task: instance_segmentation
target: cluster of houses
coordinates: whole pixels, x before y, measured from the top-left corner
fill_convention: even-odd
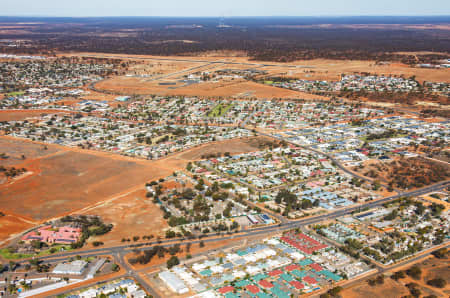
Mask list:
[[[326,158],[321,157],[303,149],[292,147],[279,148],[242,154],[225,157],[220,157],[207,160],[203,163],[206,167],[213,168],[224,175],[233,177],[243,184],[261,190],[282,186],[288,183],[298,182],[334,173],[333,167],[326,167],[322,164],[327,162]]]
[[[13,96],[8,95],[4,100],[0,101],[0,109],[29,109],[52,108],[52,104],[56,102],[63,102],[65,97],[68,96],[74,98],[89,94],[89,92],[81,89],[67,89],[61,90],[46,88],[30,88],[19,93],[11,95]],[[69,110],[69,107],[63,107],[59,106],[55,108],[61,109],[65,109]],[[84,109],[79,109],[82,111]],[[109,107],[108,105],[105,106]]]
[[[331,153],[333,157],[340,161],[345,165],[350,166],[356,166],[365,161],[372,158],[377,158],[381,160],[388,160],[390,155],[414,156],[416,154],[407,152],[407,147],[432,142],[439,140],[446,142],[450,141],[450,133],[449,135],[450,124],[448,121],[434,122],[429,122],[418,119],[399,116],[389,116],[381,118],[371,119],[362,122],[357,126],[346,123],[337,124],[329,126],[308,128],[291,130],[280,133],[273,134],[274,136],[287,138],[291,142],[301,145],[306,145],[325,153]],[[390,131],[394,133],[385,136]]]
[[[335,123],[356,120],[356,119],[363,120],[373,117],[385,115],[386,112],[381,109],[376,109],[351,105],[335,102],[307,102],[303,103],[287,101],[260,101],[253,111],[248,120],[247,125],[269,130],[285,130],[327,125]]]
[[[319,241],[312,236],[301,233],[291,231],[283,235],[265,239],[244,247],[228,249],[200,261],[194,261],[171,268],[158,274],[159,278],[171,293],[178,295],[197,297],[291,297],[312,292],[333,284],[345,278],[351,278],[369,271],[368,266],[356,260]]]
[[[273,101],[267,100],[253,101],[209,100],[199,99],[194,97],[178,98],[155,97],[147,100],[134,101],[125,106],[117,107],[111,111],[111,116],[119,119],[142,120],[152,121],[160,123],[198,124],[223,125],[238,125],[266,129],[279,130],[300,128],[354,120],[358,119],[362,120],[386,114],[383,110],[357,106],[334,102],[317,102]]]
[[[363,184],[359,186],[352,184],[352,177],[345,173],[337,172],[339,173],[318,179],[313,179],[307,182],[289,185],[285,189],[289,190],[292,194],[296,195],[299,201],[307,200],[314,204],[309,209],[293,211],[289,214],[289,218],[296,218],[304,216],[305,214],[313,214],[318,212],[329,211],[342,208],[353,205],[357,202],[363,202],[381,198],[381,195],[373,191],[370,184]],[[260,196],[264,201],[264,206],[268,209],[283,213],[286,207],[285,202],[277,203],[275,199],[279,192],[268,191],[261,192]],[[255,201],[259,197],[251,196]]]
[[[196,163],[193,167],[192,172],[201,177],[210,184],[229,185],[229,192],[235,196],[242,195],[252,201],[257,202],[262,202],[266,208],[282,214],[286,207],[286,202],[277,202],[276,197],[280,191],[287,190],[296,196],[299,201],[309,200],[311,203],[306,210],[293,210],[288,216],[292,218],[302,217],[307,213],[328,211],[346,207],[358,202],[364,202],[380,198],[381,194],[374,192],[370,183],[354,184],[350,175],[337,169],[329,159],[317,153],[303,149],[291,146],[274,149],[208,159]]]
[[[169,122],[181,124],[238,124],[243,121],[248,114],[250,103],[247,105],[242,105],[239,103],[227,100],[208,100],[191,97],[180,98],[176,97],[155,97],[151,99],[141,100],[131,102],[126,106],[116,107],[111,112],[111,116],[119,119],[142,120],[150,121],[158,123],[167,123]],[[216,109],[220,109],[220,106],[229,107],[228,109],[224,108],[220,113],[211,113]]]
[[[135,123],[131,121],[115,120],[93,116],[83,116],[79,115],[46,115],[35,118],[31,118],[26,121],[14,121],[0,124],[0,129],[13,136],[74,147],[80,147],[101,150],[125,155],[151,159],[156,159],[166,156],[171,153],[182,151],[208,142],[225,140],[235,138],[253,136],[252,132],[248,130],[234,127],[161,125],[154,126],[146,123]]]
[[[272,218],[263,213],[256,212],[244,202],[235,199],[242,194],[242,189],[249,193],[247,188],[236,187],[231,180],[224,179],[210,180],[206,180],[207,184],[201,189],[193,186],[199,182],[181,172],[177,172],[175,176],[170,176],[165,179],[165,185],[170,185],[170,187],[164,186],[156,202],[164,212],[170,214],[169,223],[172,227],[169,230],[181,233],[191,232],[193,235],[211,232],[237,231],[240,228],[244,229],[249,227],[272,224],[275,222]],[[155,196],[157,186],[147,186],[147,192]],[[193,166],[192,173],[199,173],[209,175],[209,172],[197,171],[200,167]],[[213,183],[217,183],[218,187],[217,191],[213,192],[211,191]],[[184,219],[176,222],[170,222],[172,217]]]
[[[318,230],[320,234],[343,245],[350,239],[354,240],[362,244],[361,247],[357,248],[360,252],[378,262],[385,264],[389,264],[397,261],[439,244],[449,241],[448,236],[450,225],[450,215],[448,210],[443,209],[439,213],[435,213],[436,207],[430,203],[416,198],[413,202],[405,205],[404,203],[401,209],[398,202],[390,206],[373,209],[349,216],[338,218],[334,221],[319,228]]]
[[[409,92],[418,91],[423,88],[428,92],[432,92],[444,94],[448,94],[450,91],[450,84],[446,83],[427,83],[422,86],[413,78],[394,77],[369,75],[367,76],[353,74],[355,75],[342,75],[340,81],[299,80],[294,80],[283,82],[265,81],[265,83],[275,86],[285,88],[297,90],[305,92],[331,92],[348,91],[387,92]]]
[[[34,87],[40,88],[43,87],[54,88],[81,87],[87,83],[99,80],[113,71],[113,65],[107,64],[92,64],[70,63],[58,59],[46,60],[41,60],[36,59],[26,61],[0,62],[0,85],[21,88],[19,89]]]

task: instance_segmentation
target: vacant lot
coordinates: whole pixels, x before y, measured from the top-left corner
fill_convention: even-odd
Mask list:
[[[0,210],[7,215],[0,218],[0,242],[13,234],[18,233],[38,223],[67,214],[89,214],[102,216],[105,222],[115,223],[115,227],[112,232],[100,238],[104,243],[116,242],[130,235],[130,230],[139,227],[139,235],[159,234],[166,224],[158,207],[145,197],[144,186],[146,182],[169,176],[175,171],[184,169],[189,161],[197,160],[206,154],[222,154],[226,152],[235,153],[255,151],[270,145],[273,140],[266,138],[246,138],[223,141],[198,147],[155,161],[140,160],[112,154],[53,145],[46,145],[8,137],[0,137],[0,147],[10,158],[0,161],[0,165],[23,167],[29,171],[28,175],[11,183],[0,185]],[[23,160],[21,154],[26,155]]]
[[[410,294],[410,290],[405,286],[410,283],[415,283],[423,296],[434,295],[437,297],[449,297],[450,291],[450,276],[448,273],[448,269],[450,265],[450,261],[448,257],[445,259],[438,259],[432,256],[417,264],[422,270],[421,278],[418,281],[408,276],[397,281],[387,277],[384,280],[384,285],[369,286],[365,280],[351,287],[346,289],[341,292],[341,297],[379,297],[394,298],[406,296]],[[427,281],[435,278],[442,278],[446,280],[447,284],[443,289],[437,288],[427,285]],[[408,265],[401,269],[402,270],[409,269],[412,265]]]
[[[96,84],[96,89],[101,90],[126,94],[146,94],[169,95],[180,95],[206,97],[231,97],[239,99],[254,98],[262,99],[281,98],[302,98],[306,99],[321,98],[326,98],[301,92],[294,91],[246,81],[242,79],[238,79],[234,81],[221,82],[205,82],[186,86],[182,83],[178,82],[174,85],[159,85],[159,81],[150,81],[146,79],[129,77],[118,76],[100,82]]]
[[[20,216],[4,212],[4,216],[0,216],[0,246],[5,241],[11,239],[19,234],[24,231],[34,226],[36,223],[31,219],[24,218]]]
[[[70,112],[62,112],[59,110],[5,110],[0,110],[0,121],[17,121],[24,120],[27,118],[40,116],[44,114],[66,114]]]
[[[10,184],[0,187],[0,197],[1,209],[8,213],[24,215],[37,220],[43,220],[72,212],[115,197],[128,192],[137,187],[141,188],[146,181],[159,178],[170,174],[172,169],[168,169],[154,163],[96,152],[83,152],[72,149],[48,145],[48,149],[43,152],[42,145],[19,140],[2,139],[2,145],[8,148],[9,155],[16,156],[15,151],[19,154],[24,153],[30,157],[19,161],[15,166],[24,167],[33,174]],[[12,144],[11,148],[5,144]],[[12,157],[10,161],[16,159]]]
[[[107,244],[119,244],[123,238],[130,239],[134,236],[138,236],[141,238],[145,235],[152,235],[156,236],[161,235],[164,228],[169,227],[163,218],[163,214],[159,207],[152,202],[152,198],[146,198],[144,189],[142,184],[142,189],[136,191],[112,201],[105,202],[105,203],[89,209],[84,212],[86,214],[93,214],[101,216],[105,222],[114,224],[113,230],[107,234],[89,239],[89,242],[96,241],[101,241]]]
[[[395,281],[389,278],[385,278],[384,284],[380,286],[368,286],[366,281],[362,282],[355,286],[351,288],[346,289],[341,292],[341,296],[350,298],[369,297],[375,297],[396,298],[405,296],[410,293],[407,288]]]
[[[346,74],[366,72],[373,74],[391,76],[402,76],[407,77],[415,76],[418,81],[450,82],[450,69],[436,69],[414,68],[401,63],[392,63],[380,65],[373,61],[349,60],[316,59],[310,60],[299,60],[292,62],[285,63],[277,62],[264,62],[251,60],[247,57],[231,57],[226,55],[222,56],[218,55],[210,56],[208,54],[191,57],[185,56],[181,57],[175,56],[162,57],[158,56],[130,55],[121,55],[94,53],[83,54],[85,53],[72,55],[84,55],[100,57],[127,57],[131,60],[138,60],[153,61],[150,59],[165,59],[163,64],[176,63],[169,59],[178,60],[187,60],[186,65],[186,69],[193,64],[188,60],[220,61],[238,63],[244,64],[224,64],[223,68],[252,68],[256,68],[268,71],[269,75],[282,75],[312,80],[338,80],[341,74]],[[272,66],[262,66],[268,64]],[[246,64],[251,63],[255,65]],[[158,60],[154,60],[153,63]]]
[[[370,161],[365,162],[363,167],[358,167],[354,168],[355,171],[368,177],[388,183],[392,183],[393,187],[404,188],[408,188],[421,187],[445,180],[450,177],[450,167],[446,164],[419,157],[415,157],[411,158],[397,158],[390,162],[382,163],[384,162],[370,160]]]
[[[0,137],[0,154],[5,153],[8,157],[5,159],[0,159],[0,165],[7,166],[16,166],[26,161],[26,159],[33,159],[41,157],[47,155],[52,154],[59,151],[56,147],[43,145],[26,141],[19,141],[15,139],[6,137]],[[22,157],[23,154],[25,157],[25,161]]]
[[[209,156],[217,155],[222,155],[228,152],[232,155],[235,154],[257,151],[268,147],[274,144],[278,144],[278,142],[266,137],[251,137],[247,138],[244,138],[228,140],[206,144],[181,153],[176,157],[179,159],[184,159],[188,161],[192,160],[196,160],[203,159]]]

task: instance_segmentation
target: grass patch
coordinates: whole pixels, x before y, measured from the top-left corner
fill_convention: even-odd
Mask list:
[[[28,254],[16,253],[12,253],[6,248],[0,250],[0,255],[5,259],[9,259],[11,260],[16,259],[29,258],[35,255],[33,254]]]
[[[13,260],[18,259],[30,258],[34,256],[44,256],[60,252],[62,247],[63,249],[64,247],[64,251],[68,251],[72,250],[71,246],[69,245],[56,245],[52,246],[47,249],[43,250],[38,253],[33,254],[13,253],[12,253],[7,249],[9,248],[0,249],[0,256],[1,256],[5,259]]]
[[[6,96],[19,96],[25,94],[25,91],[17,91],[15,92],[11,92],[6,94]]]
[[[222,105],[222,103],[218,105],[214,107],[214,108],[208,115],[208,117],[220,117],[227,113],[229,109],[234,105],[232,104],[230,104],[226,106]]]

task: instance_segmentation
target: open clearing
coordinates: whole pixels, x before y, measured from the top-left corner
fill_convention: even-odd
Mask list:
[[[248,82],[244,80],[237,80],[229,82],[206,82],[185,86],[179,82],[172,86],[162,85],[155,81],[148,81],[144,79],[129,77],[118,76],[100,82],[96,84],[96,89],[124,94],[139,94],[143,95],[154,94],[163,96],[166,95],[179,95],[205,97],[230,97],[239,99],[252,98],[264,99],[275,98],[303,98],[307,99],[322,98],[327,98],[301,92],[269,86],[252,82]]]
[[[7,137],[0,137],[0,152],[5,152],[10,158],[0,161],[0,165],[5,165],[26,168],[31,174],[12,183],[0,185],[0,210],[8,216],[0,217],[0,241],[13,234],[18,233],[38,223],[68,214],[89,214],[102,216],[105,222],[114,223],[115,227],[112,232],[99,238],[104,242],[120,241],[124,236],[130,236],[129,231],[139,226],[141,235],[158,234],[167,226],[158,207],[145,197],[144,186],[146,182],[169,176],[175,171],[184,169],[189,161],[198,160],[201,156],[228,152],[232,154],[257,150],[272,143],[272,139],[259,137],[228,140],[199,146],[157,161],[142,160],[101,152],[70,148],[54,145],[46,145],[39,143]],[[25,161],[21,157],[22,153],[26,156]]]
[[[380,286],[368,286],[366,281],[360,283],[354,287],[346,289],[341,292],[342,297],[350,298],[371,297],[375,297],[396,298],[405,296],[410,293],[407,288],[395,281],[389,278],[385,278],[384,284]]]
[[[27,118],[40,116],[44,114],[66,114],[71,112],[63,112],[59,110],[0,110],[0,121],[19,121],[24,120]]]
[[[217,142],[209,143],[187,151],[180,153],[177,157],[177,159],[184,159],[188,161],[204,159],[205,157],[213,155],[222,155],[227,152],[231,154],[231,155],[255,151],[262,149],[270,144],[274,143],[273,139],[266,137],[251,137],[247,138],[242,138],[223,141]]]
[[[421,280],[415,280],[408,276],[406,278],[395,281],[391,278],[385,277],[383,285],[369,286],[366,281],[361,282],[352,287],[344,289],[341,293],[342,297],[356,298],[363,297],[380,297],[393,298],[402,297],[411,294],[405,284],[413,283],[417,284],[419,289],[424,296],[430,295],[434,295],[438,297],[448,297],[450,293],[450,276],[448,273],[448,269],[450,265],[450,260],[448,256],[446,259],[438,259],[432,256],[417,264],[422,270]],[[442,278],[446,280],[447,284],[445,288],[441,289],[433,287],[426,284],[427,281],[436,278]],[[402,270],[409,269],[412,265],[403,267]],[[399,269],[394,271],[399,271]]]
[[[2,242],[16,236],[26,230],[33,227],[35,224],[31,219],[27,219],[17,215],[11,214],[6,213],[5,215],[0,217],[0,244],[4,244]]]
[[[436,69],[416,68],[400,63],[389,63],[385,65],[377,65],[375,61],[347,60],[318,59],[308,60],[299,60],[287,63],[259,61],[251,60],[247,57],[213,56],[204,55],[196,56],[174,56],[126,55],[120,55],[97,53],[74,53],[69,56],[83,56],[96,57],[119,58],[123,59],[152,61],[152,63],[171,64],[178,62],[186,63],[186,68],[199,60],[207,62],[210,61],[234,63],[237,64],[224,64],[222,68],[256,68],[266,70],[271,75],[278,75],[282,74],[287,76],[312,80],[338,80],[341,73],[350,74],[356,72],[365,72],[380,75],[394,75],[408,77],[415,76],[418,81],[450,82],[450,69]]]
[[[420,157],[414,157],[410,158],[396,158],[388,162],[381,162],[377,160],[369,160],[362,164],[362,167],[355,167],[353,170],[358,173],[375,180],[380,180],[387,183],[392,183],[394,187],[405,188],[410,189],[416,187],[421,187],[446,180],[450,177],[450,166],[447,164],[438,162]]]
[[[29,142],[25,142],[15,139],[3,137],[0,140],[0,153],[4,153],[9,157],[5,159],[0,159],[0,165],[7,166],[17,166],[23,163],[25,160],[21,159],[24,154],[26,159],[34,159],[49,155],[59,151],[56,147],[52,146],[47,146],[47,149],[45,149],[45,145]]]
[[[6,145],[9,141],[16,143],[14,148],[9,148],[9,152],[16,150],[21,154],[25,151],[30,157],[14,166],[24,167],[33,174],[12,184],[0,187],[0,203],[5,213],[12,213],[24,215],[37,220],[43,220],[67,214],[106,200],[127,192],[137,187],[142,187],[144,183],[150,179],[156,179],[172,173],[168,169],[158,164],[139,160],[134,160],[119,156],[97,152],[82,152],[75,149],[49,145],[45,156],[42,152],[42,145],[20,140],[5,140],[1,137],[2,145]]]
[[[162,231],[169,226],[163,218],[163,214],[159,207],[152,202],[152,198],[146,198],[144,189],[141,189],[116,200],[108,202],[97,207],[87,210],[85,214],[93,214],[101,216],[104,221],[108,223],[112,223],[114,227],[111,232],[101,236],[91,238],[88,242],[97,241],[101,241],[108,245],[113,243],[118,244],[122,238],[130,239],[134,236],[154,235],[155,236],[162,235]]]

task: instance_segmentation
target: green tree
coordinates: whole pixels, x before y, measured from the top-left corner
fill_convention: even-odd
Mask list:
[[[174,266],[178,265],[180,263],[178,257],[176,256],[172,256],[167,262],[167,268],[169,269],[173,267]]]

